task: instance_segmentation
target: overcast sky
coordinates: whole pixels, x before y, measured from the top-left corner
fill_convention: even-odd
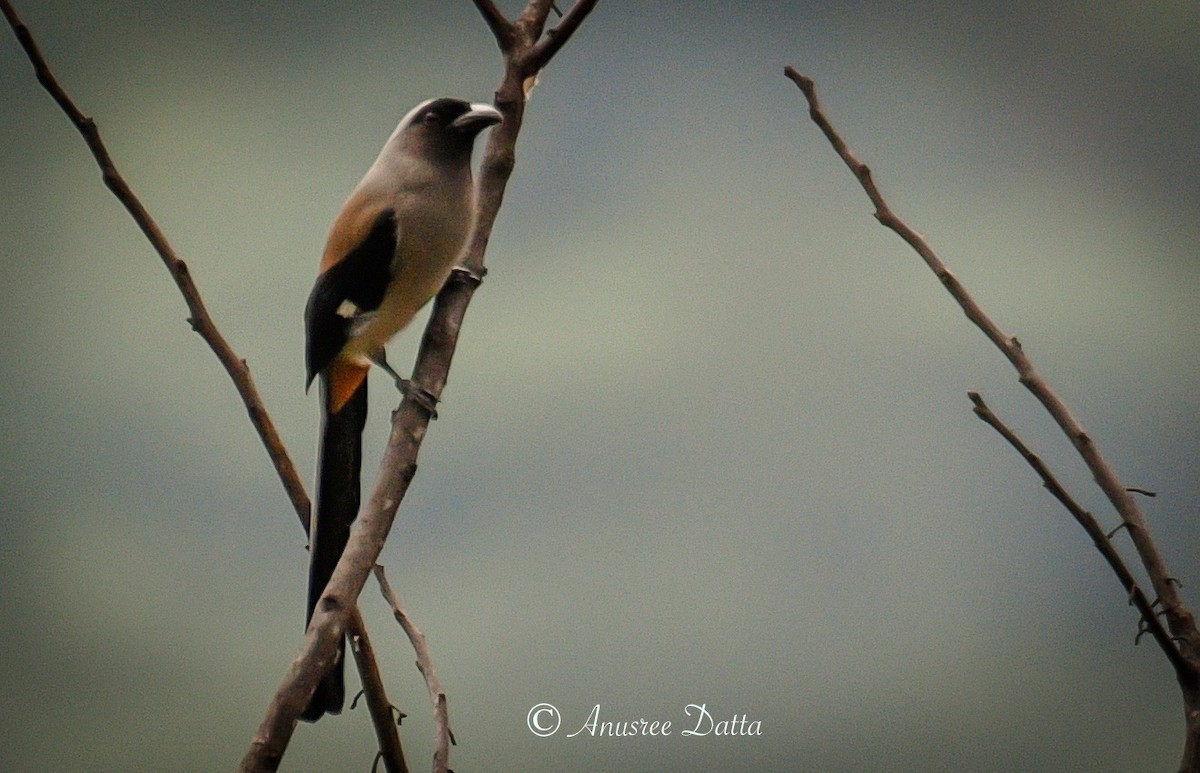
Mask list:
[[[1118,522],[1067,443],[914,254],[872,219],[870,205],[816,128],[783,65],[814,77],[829,112],[888,195],[1063,395],[1127,483],[1159,493],[1140,502],[1168,561],[1195,605],[1200,544],[1200,11],[1194,2],[605,2],[545,71],[526,116],[515,169],[486,259],[491,273],[472,303],[441,410],[381,561],[429,641],[450,700],[456,770],[1117,771],[1174,769],[1182,747],[1181,699],[1165,660],[1148,639],[1135,648],[1136,616],[1088,540],[998,436],[972,416],[966,392],[979,389],[1108,528]],[[222,770],[236,765],[302,639],[306,567],[303,533],[223,370],[194,333],[169,275],[100,180],[84,144],[36,82],[14,38],[0,35],[0,346],[0,738],[4,770]],[[216,321],[251,370],[305,480],[312,478],[318,417],[316,398],[304,392],[302,311],[330,220],[403,113],[427,96],[489,100],[501,74],[493,39],[470,2],[16,2],[66,88],[98,123],[118,164],[192,270]],[[362,601],[416,771],[431,759],[432,719],[410,647],[369,583]],[[297,730],[284,770],[369,770],[374,744],[367,715],[357,710]],[[672,720],[670,738],[567,738],[599,704],[601,720]],[[761,723],[761,736],[683,738],[689,703]],[[374,378],[366,449],[372,478],[397,396],[386,378]],[[564,730],[540,739],[525,724],[530,707],[545,701],[560,710]],[[392,364],[410,367],[415,329],[390,346]]]

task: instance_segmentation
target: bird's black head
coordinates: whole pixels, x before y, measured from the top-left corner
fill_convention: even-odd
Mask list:
[[[465,152],[469,156],[474,139],[482,130],[501,121],[501,114],[489,104],[473,103],[451,98],[441,98],[424,102],[412,109],[401,122],[395,134],[407,144],[411,144],[438,155],[459,155]]]

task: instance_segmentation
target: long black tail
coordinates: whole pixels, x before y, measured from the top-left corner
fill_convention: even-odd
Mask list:
[[[311,620],[313,611],[347,544],[351,525],[358,511],[360,502],[361,438],[367,412],[367,384],[365,379],[339,411],[330,411],[331,393],[328,376],[323,373],[321,377],[322,404],[324,412],[321,443],[318,460],[318,476],[316,504],[312,520],[310,538],[310,566],[306,623]],[[344,666],[345,642],[340,643],[337,660],[323,678],[300,718],[311,723],[327,713],[338,714],[342,710],[344,699]]]

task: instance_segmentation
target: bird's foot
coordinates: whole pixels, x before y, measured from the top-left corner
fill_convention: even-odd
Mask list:
[[[436,420],[438,416],[436,408],[439,399],[426,389],[416,386],[409,380],[395,376],[395,383],[397,388],[406,399],[410,399],[427,412],[432,420]]]
[[[414,386],[411,381],[400,376],[387,362],[386,354],[382,349],[370,358],[374,364],[378,366],[392,378],[398,391],[407,398],[413,400],[430,415],[431,420],[438,419],[436,407],[438,400],[434,395],[427,390]]]

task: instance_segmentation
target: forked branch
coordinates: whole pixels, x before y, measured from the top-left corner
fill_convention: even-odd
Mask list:
[[[1172,634],[1184,642],[1182,650],[1192,672],[1200,671],[1200,638],[1192,613],[1186,608],[1141,512],[1129,491],[1119,480],[1114,470],[1102,456],[1094,442],[1065,404],[1036,370],[1017,339],[1004,333],[938,257],[925,239],[891,210],[874,181],[869,168],[857,158],[826,116],[817,97],[813,81],[789,66],[784,72],[802,91],[809,105],[810,118],[819,126],[841,158],[853,172],[876,209],[875,216],[881,224],[893,230],[918,253],[943,284],[968,317],[1006,357],[1018,372],[1020,382],[1040,401],[1075,447],[1099,486],[1121,516],[1158,597]]]
[[[1066,509],[1091,538],[1094,544],[1116,575],[1129,596],[1130,604],[1136,606],[1141,614],[1144,628],[1151,633],[1157,643],[1177,671],[1186,671],[1187,667],[1175,642],[1162,624],[1154,605],[1139,587],[1133,575],[1111,542],[1110,537],[1101,527],[1092,514],[1078,504],[1039,456],[1033,453],[1014,431],[1003,422],[987,405],[978,392],[971,391],[967,394],[974,405],[974,413],[995,430],[1014,448],[1042,480],[1044,486]]]
[[[1144,625],[1155,637],[1174,668],[1184,696],[1186,729],[1182,771],[1200,771],[1200,637],[1192,611],[1188,609],[1134,498],[1077,419],[1036,370],[1018,340],[1002,331],[936,254],[926,240],[892,211],[874,180],[869,167],[858,159],[824,112],[812,80],[787,66],[784,73],[801,90],[808,104],[810,116],[851,171],[875,207],[875,217],[912,247],[939,279],[966,315],[1007,358],[1018,373],[1019,381],[1034,395],[1068,438],[1119,515],[1153,587],[1157,601],[1148,603],[1119,557],[1114,563],[1108,537],[1079,516],[1080,510],[1071,512],[1090,534],[1139,608]],[[993,423],[981,400],[976,401],[977,413],[999,431],[1002,426],[997,418]],[[1155,613],[1155,603],[1166,622],[1169,636],[1162,628]],[[1021,452],[1031,464],[1036,457],[1025,449]],[[1015,436],[1001,432],[1011,444]]]

